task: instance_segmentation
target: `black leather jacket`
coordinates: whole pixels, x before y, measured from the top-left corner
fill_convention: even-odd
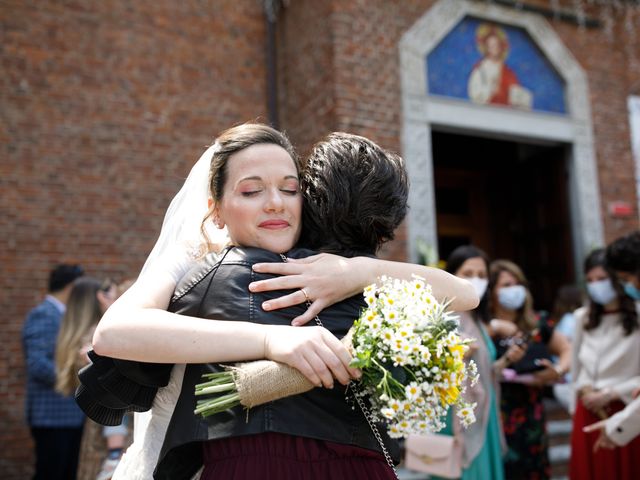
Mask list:
[[[154,477],[158,479],[171,479],[190,478],[202,464],[202,441],[267,432],[276,432],[353,445],[379,451],[379,446],[362,412],[345,399],[345,387],[336,382],[334,389],[317,388],[307,393],[290,397],[246,410],[240,407],[204,419],[194,414],[195,405],[194,385],[203,381],[201,377],[203,373],[223,370],[218,364],[187,365],[180,396],[170,423]],[[248,291],[248,283],[271,276],[254,273],[251,268],[254,263],[282,261],[280,256],[260,249],[230,248],[220,257],[210,256],[186,275],[177,287],[169,308],[172,312],[204,318],[249,321],[262,324],[290,325],[291,320],[307,308],[303,305],[274,312],[265,312],[260,306],[264,300],[282,295],[283,291],[253,294]],[[365,305],[360,294],[323,310],[320,315],[323,325],[338,337],[344,336]],[[293,258],[305,257],[315,252],[295,248],[287,254]],[[384,435],[385,444],[393,456],[398,457],[397,444]]]

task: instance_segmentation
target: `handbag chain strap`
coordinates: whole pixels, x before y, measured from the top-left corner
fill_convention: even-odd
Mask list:
[[[359,386],[356,382],[351,381],[347,387],[347,393],[350,387],[354,397],[371,430],[379,445],[385,458],[386,462],[393,472],[396,479],[398,479],[398,475],[392,459],[385,445],[381,435],[376,425],[368,408],[365,404],[361,394]],[[316,324],[321,327],[325,327],[322,322],[316,314],[315,319]],[[283,254],[279,254],[284,264],[288,261],[287,257]],[[306,300],[307,307],[311,306],[311,300]]]

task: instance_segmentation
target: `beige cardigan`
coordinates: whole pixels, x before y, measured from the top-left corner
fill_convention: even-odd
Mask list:
[[[604,315],[599,326],[591,330],[585,330],[584,326],[588,320],[588,307],[583,307],[575,311],[576,323],[573,344],[573,358],[571,370],[572,386],[572,393],[570,407],[574,412],[577,392],[583,387],[588,386],[598,389],[609,388],[616,392],[622,401],[626,404],[632,403],[632,392],[640,386],[640,329],[634,330],[630,335],[626,335],[620,321],[620,314],[616,313]]]

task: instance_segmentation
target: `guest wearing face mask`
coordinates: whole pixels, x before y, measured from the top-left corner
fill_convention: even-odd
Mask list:
[[[626,294],[637,302],[640,301],[640,231],[635,231],[617,239],[606,248],[606,258],[607,264],[611,270],[615,271],[617,277],[624,282],[624,290]],[[634,392],[635,399],[622,410],[606,420],[602,420],[584,428],[588,432],[599,432],[599,436],[596,442],[595,449],[603,448],[610,449],[629,444],[633,439],[640,435],[640,389]]]
[[[504,432],[509,449],[504,460],[506,479],[546,479],[550,477],[550,468],[547,451],[548,444],[543,403],[543,386],[557,382],[569,370],[571,358],[571,346],[563,335],[553,330],[552,324],[546,316],[536,314],[533,309],[533,300],[525,277],[521,269],[514,263],[506,260],[497,260],[491,264],[489,278],[491,325],[498,354],[505,351],[512,343],[523,343],[527,345],[527,352],[521,360],[512,363],[503,372],[501,386],[501,408]],[[552,354],[558,357],[557,365],[551,361]]]
[[[447,259],[446,271],[469,281],[474,287],[480,299],[479,305],[475,310],[459,313],[460,330],[463,337],[475,340],[470,345],[465,358],[474,361],[478,367],[479,381],[474,387],[468,387],[464,395],[466,400],[476,404],[475,412],[476,422],[467,428],[462,428],[456,416],[449,413],[446,426],[439,435],[454,436],[463,447],[450,455],[461,454],[460,463],[462,469],[460,478],[464,480],[480,480],[484,479],[501,480],[505,479],[502,457],[506,447],[499,416],[499,380],[502,369],[510,363],[520,360],[524,354],[524,350],[521,346],[514,344],[497,360],[495,347],[487,330],[489,319],[488,304],[489,300],[488,283],[489,259],[485,252],[472,245],[465,245],[455,249]],[[441,478],[432,474],[438,473],[438,469],[430,469],[427,464],[423,469],[433,480]],[[415,453],[428,455],[429,443],[421,442],[422,452]],[[414,447],[410,438],[405,445],[407,451]],[[437,442],[437,437],[427,436],[429,442]]]
[[[617,239],[608,246],[606,250],[606,255],[607,263],[614,272],[619,280],[623,282],[624,292],[636,302],[640,301],[640,229]]]
[[[628,446],[613,450],[601,449],[594,452],[597,435],[582,431],[585,426],[607,418],[621,410],[632,401],[632,394],[640,385],[640,333],[636,303],[624,293],[613,272],[607,268],[604,248],[592,252],[586,259],[584,265],[587,292],[590,298],[589,305],[576,311],[576,325],[572,366],[573,389],[572,404],[574,412],[571,445],[570,475],[572,479],[640,479],[640,437],[633,441]]]

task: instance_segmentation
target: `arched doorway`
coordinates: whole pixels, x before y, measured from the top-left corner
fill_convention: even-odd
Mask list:
[[[409,222],[410,256],[417,261],[417,245],[421,240],[440,249],[444,255],[457,242],[467,241],[465,234],[455,238],[454,218],[445,218],[447,209],[461,209],[461,203],[451,191],[452,185],[461,193],[467,181],[466,195],[481,195],[484,200],[470,203],[476,211],[467,213],[467,225],[475,225],[470,239],[485,246],[494,256],[508,257],[522,264],[528,275],[537,278],[534,287],[543,304],[548,305],[556,285],[580,276],[577,270],[585,253],[591,248],[602,244],[603,235],[587,83],[584,72],[543,18],[536,15],[494,5],[452,0],[440,0],[403,37],[400,47],[403,107],[403,152],[412,180]],[[465,23],[491,22],[522,31],[521,35],[563,82],[563,106],[561,111],[536,106],[526,88],[517,90],[518,107],[528,103],[529,108],[515,108],[511,105],[480,104],[465,97],[467,91],[444,96],[433,89],[434,76],[428,61],[429,55],[455,31],[465,35]],[[509,208],[496,208],[494,204],[500,196],[508,199]],[[451,57],[452,68],[466,50],[458,48]],[[476,193],[467,185],[472,179],[483,186]],[[486,218],[482,226],[477,226],[483,214]],[[526,216],[536,221],[524,222]],[[460,216],[457,224],[465,223]]]

